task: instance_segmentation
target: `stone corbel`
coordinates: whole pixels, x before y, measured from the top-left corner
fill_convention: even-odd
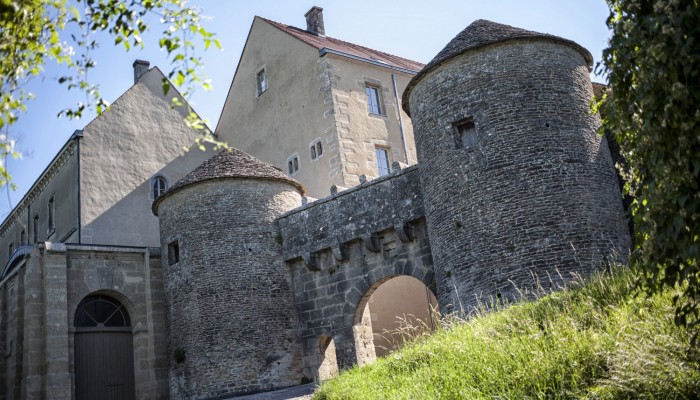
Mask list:
[[[315,252],[310,252],[302,256],[305,264],[306,268],[311,271],[320,271],[320,268]]]
[[[413,227],[405,223],[401,223],[394,226],[394,228],[399,239],[404,243],[412,242],[415,239]]]
[[[348,249],[346,244],[342,243],[338,243],[336,246],[332,246],[331,249],[333,255],[336,261],[345,261],[349,259]]]
[[[377,234],[376,233],[372,233],[372,234],[361,237],[365,246],[365,247],[368,251],[376,253],[380,251],[380,247],[379,238]]]

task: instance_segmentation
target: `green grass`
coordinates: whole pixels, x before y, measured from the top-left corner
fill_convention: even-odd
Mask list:
[[[595,276],[584,285],[548,295],[536,301],[518,303],[498,312],[488,313],[466,321],[451,320],[429,337],[420,338],[387,357],[367,366],[342,372],[338,378],[324,382],[314,395],[314,399],[663,399],[700,399],[700,356],[697,351],[690,351],[690,332],[673,324],[672,292],[650,297],[634,296],[632,272],[624,269],[611,276]]]

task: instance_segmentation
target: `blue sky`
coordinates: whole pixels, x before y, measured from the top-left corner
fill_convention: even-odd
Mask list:
[[[205,66],[204,73],[212,82],[213,90],[198,90],[190,99],[196,111],[209,122],[210,127],[215,127],[252,21],[255,15],[300,27],[305,27],[304,13],[314,5],[323,7],[326,35],[425,63],[429,61],[458,33],[474,20],[484,19],[559,36],[576,41],[591,52],[595,61],[599,61],[610,33],[604,23],[609,13],[604,0],[502,0],[482,1],[462,0],[405,1],[367,0],[342,1],[320,0],[316,1],[264,0],[253,1],[231,0],[191,0],[190,4],[201,8],[209,18],[204,25],[220,39],[223,50],[200,51]],[[18,189],[7,194],[4,186],[0,195],[0,219],[4,219],[30,187],[73,132],[88,124],[95,116],[93,112],[78,120],[57,119],[58,112],[85,98],[75,93],[66,92],[65,87],[55,83],[60,70],[52,65],[47,65],[42,77],[35,79],[27,87],[36,97],[28,105],[28,110],[11,129],[11,134],[23,155],[21,159],[8,161],[8,167]],[[145,49],[126,53],[122,47],[116,47],[109,37],[97,36],[101,48],[93,54],[98,64],[88,77],[100,86],[101,95],[111,103],[133,84],[132,62],[137,58],[147,60],[167,72],[170,66],[165,54],[158,49],[157,40],[161,27],[153,24],[150,33],[144,37]],[[593,80],[603,81],[600,77]]]

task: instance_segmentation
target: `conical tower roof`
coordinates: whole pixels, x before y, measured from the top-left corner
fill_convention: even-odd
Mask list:
[[[210,180],[227,179],[234,178],[272,180],[282,181],[290,184],[296,187],[303,196],[304,188],[300,183],[286,175],[281,170],[250,155],[240,150],[233,148],[229,150],[223,150],[219,153],[203,163],[198,167],[177,182],[153,202],[152,209],[153,213],[157,215],[158,204],[167,196],[187,186],[197,183]]]
[[[554,41],[571,47],[578,51],[584,58],[590,70],[593,62],[593,58],[588,50],[573,41],[556,36],[527,30],[486,20],[478,19],[468,26],[454,38],[416,75],[412,78],[403,94],[402,106],[405,112],[410,115],[409,102],[410,93],[414,86],[430,71],[452,58],[466,52],[476,50],[491,45],[502,42],[518,40],[529,40],[534,39]]]

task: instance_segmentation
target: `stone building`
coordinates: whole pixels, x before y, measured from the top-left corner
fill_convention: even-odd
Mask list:
[[[394,160],[408,165],[417,163],[411,121],[401,107],[401,94],[411,78],[424,66],[420,63],[326,36],[321,8],[314,7],[306,13],[307,25],[306,30],[258,17],[253,22],[216,129],[220,138],[234,146],[280,168],[302,184],[311,198],[328,197],[330,186],[353,187],[360,183],[360,176],[377,177],[388,173]],[[252,135],[251,132],[265,132],[265,135]]]
[[[135,85],[67,145],[0,229],[5,247],[10,239],[22,245],[10,251],[0,283],[1,398],[224,398],[326,379],[353,365],[367,363],[382,354],[375,331],[379,314],[398,315],[402,310],[376,308],[373,295],[389,289],[403,306],[419,298],[426,305],[437,299],[441,311],[468,312],[479,300],[515,298],[515,288],[554,287],[577,274],[588,274],[607,262],[625,261],[629,242],[617,181],[606,142],[597,133],[599,118],[589,113],[591,55],[570,40],[481,20],[469,25],[426,66],[325,36],[321,10],[314,6],[307,15],[307,30],[255,18],[216,132],[241,150],[218,153],[177,153],[194,138],[159,90],[162,73],[136,62]],[[30,225],[37,210],[41,230],[54,216],[55,232],[29,240],[21,235],[22,220]],[[129,145],[118,134],[143,142],[139,162],[110,155]],[[148,135],[167,142],[163,135],[173,135],[173,150],[155,151]],[[134,236],[122,223],[138,223],[143,236]],[[109,180],[116,170],[124,177],[124,185]],[[109,147],[101,160],[95,157],[101,146]]]

